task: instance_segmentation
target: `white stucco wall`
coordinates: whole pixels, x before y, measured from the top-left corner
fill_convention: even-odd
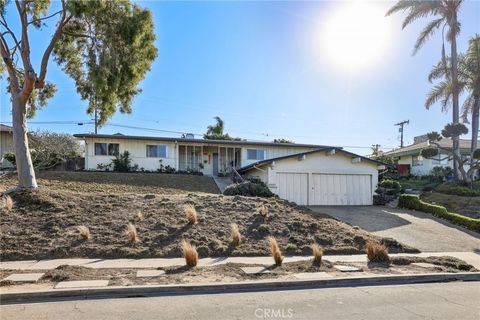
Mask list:
[[[94,148],[95,143],[119,143],[119,152],[129,151],[133,164],[137,164],[141,169],[142,167],[146,170],[157,170],[160,165],[159,160],[161,159],[164,166],[170,165],[172,167],[177,168],[176,160],[177,162],[176,153],[176,144],[172,142],[162,142],[142,140],[111,139],[109,138],[94,138],[96,139],[87,138],[85,146],[85,168],[88,170],[96,170],[99,163],[100,164],[109,164],[114,157],[112,156],[105,156],[95,155]],[[157,144],[167,145],[167,158],[160,158],[146,157],[146,145],[155,145]]]
[[[352,163],[352,156],[337,151],[335,155],[329,155],[325,152],[319,152],[307,155],[303,161],[298,158],[290,158],[276,161],[270,165],[265,165],[260,168],[266,171],[261,171],[254,169],[249,171],[245,176],[252,177],[258,177],[268,185],[272,192],[278,194],[277,177],[277,173],[307,173],[309,177],[308,181],[313,181],[312,176],[313,173],[352,175],[371,175],[371,190],[372,198],[378,183],[378,164],[363,159],[360,163]],[[313,198],[313,195],[309,194],[309,198]],[[310,187],[309,192],[314,192]]]
[[[141,168],[153,171],[159,169],[159,160],[162,159],[162,164],[165,166],[169,165],[178,170],[179,166],[178,149],[180,145],[194,146],[203,151],[203,159],[206,163],[202,161],[204,168],[202,171],[206,174],[212,174],[213,168],[212,158],[214,153],[219,153],[223,160],[225,149],[219,149],[220,148],[228,147],[231,153],[234,148],[241,149],[241,167],[259,161],[247,159],[247,149],[260,149],[265,150],[265,157],[268,159],[313,150],[316,148],[299,147],[269,146],[237,145],[227,145],[223,146],[211,145],[207,145],[200,143],[177,143],[170,141],[139,140],[115,138],[103,138],[95,137],[95,138],[85,138],[85,168],[88,170],[97,170],[98,164],[109,164],[114,157],[108,156],[94,155],[94,143],[119,143],[119,152],[129,151],[132,159],[133,164],[137,164]],[[167,145],[167,158],[156,158],[146,157],[146,145]],[[233,160],[232,155],[226,160]],[[220,164],[218,169],[222,170]]]
[[[242,167],[249,165],[258,161],[259,160],[249,159],[247,157],[247,150],[250,149],[261,150],[265,150],[265,160],[299,153],[310,151],[317,149],[318,148],[301,147],[269,146],[261,147],[263,146],[244,146],[242,148],[241,159]]]

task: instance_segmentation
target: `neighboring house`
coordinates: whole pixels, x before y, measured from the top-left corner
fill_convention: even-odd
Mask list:
[[[127,151],[131,153],[132,162],[145,170],[155,171],[162,165],[169,166],[178,170],[195,170],[207,175],[217,175],[223,172],[229,172],[233,167],[246,177],[257,177],[266,183],[272,191],[285,199],[304,205],[371,205],[373,196],[378,180],[378,168],[382,163],[344,151],[339,148],[317,145],[245,141],[215,140],[129,136],[119,134],[111,135],[77,134],[73,136],[85,141],[85,169],[94,171],[111,162],[115,155]]]
[[[324,146],[304,144],[292,144],[265,142],[220,140],[212,140],[185,138],[130,136],[119,134],[110,135],[80,134],[74,134],[75,137],[83,140],[85,144],[85,170],[97,170],[103,165],[111,162],[115,155],[128,151],[134,164],[145,170],[154,171],[159,169],[160,165],[169,166],[180,171],[192,170],[201,172],[206,175],[216,175],[229,172],[231,167],[238,169],[258,161],[323,148]]]
[[[435,166],[449,167],[453,168],[453,160],[445,152],[441,153],[433,159],[426,159],[421,156],[421,152],[423,149],[436,146],[430,144],[427,137],[423,136],[415,137],[413,144],[384,153],[384,156],[392,157],[398,168],[405,174],[411,174],[417,176],[429,175]],[[471,140],[466,140],[460,139],[460,149],[463,160],[470,156]],[[438,143],[443,149],[452,150],[452,139],[442,139]],[[468,168],[468,164],[464,167]]]
[[[8,161],[4,159],[4,154],[9,153],[13,152],[13,140],[12,127],[1,124],[0,125],[0,167],[4,168],[13,167],[13,165]]]
[[[335,147],[325,147],[316,150],[263,160],[246,166],[237,170],[244,176],[258,178],[267,184],[271,191],[283,198],[301,205],[372,205],[373,195],[378,182],[378,169],[384,169],[384,164],[380,162],[351,153]]]

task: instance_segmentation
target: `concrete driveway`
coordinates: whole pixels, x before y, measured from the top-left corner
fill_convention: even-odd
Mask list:
[[[312,206],[311,209],[316,212],[329,215],[337,219],[359,227],[381,237],[391,237],[402,243],[416,248],[424,252],[475,252],[480,255],[480,235],[464,228],[455,225],[426,213],[402,209],[384,207],[380,206]]]

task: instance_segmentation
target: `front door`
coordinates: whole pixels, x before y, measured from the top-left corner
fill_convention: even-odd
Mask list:
[[[218,175],[219,161],[219,157],[218,153],[213,153],[212,166],[213,164],[213,175],[216,176]]]

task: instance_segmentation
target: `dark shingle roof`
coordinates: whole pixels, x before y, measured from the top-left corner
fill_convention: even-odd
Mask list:
[[[243,167],[237,170],[240,174],[248,171],[253,168],[259,166],[272,163],[272,162],[295,157],[301,157],[301,156],[315,153],[323,151],[335,150],[349,155],[356,158],[356,157],[372,162],[376,163],[380,165],[386,165],[385,163],[372,159],[352,153],[336,147],[326,147],[306,152],[298,153],[279,157],[258,161],[249,165]]]
[[[116,134],[112,135],[100,134],[74,134],[74,137],[79,138],[99,138],[114,139],[137,140],[162,141],[196,143],[212,145],[226,145],[240,145],[263,146],[276,146],[298,148],[296,147],[319,148],[323,148],[328,147],[323,145],[306,144],[286,143],[279,143],[259,141],[237,140],[217,140],[199,139],[181,138],[163,137],[141,136],[120,135]]]

